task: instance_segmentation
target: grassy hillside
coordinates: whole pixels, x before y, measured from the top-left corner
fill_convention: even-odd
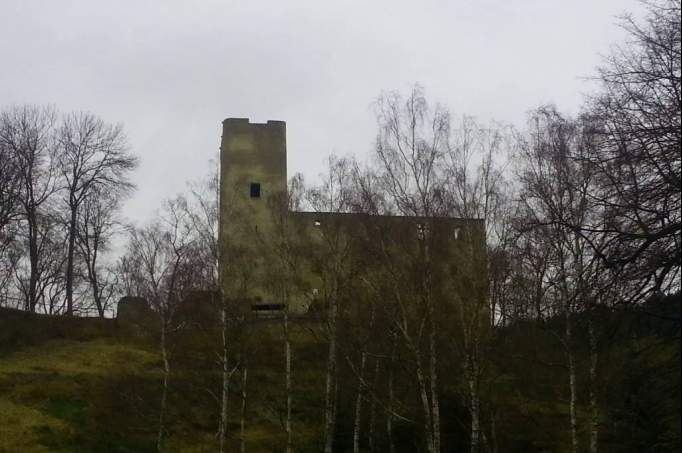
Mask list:
[[[162,364],[154,336],[117,326],[114,321],[90,319],[71,319],[34,315],[3,309],[0,315],[0,452],[155,452]],[[218,405],[215,397],[220,385],[211,336],[194,330],[191,334],[176,338],[172,358],[173,369],[169,407],[169,435],[166,447],[168,451],[215,452]],[[257,327],[260,355],[252,358],[249,368],[247,441],[252,451],[275,451],[284,439],[282,424],[283,399],[279,367],[283,366],[280,353],[279,326],[265,323]],[[302,325],[294,332],[300,359],[316,362],[319,366],[298,371],[296,378],[299,390],[294,397],[297,401],[297,440],[301,452],[309,445],[316,451],[319,420],[324,384],[318,342],[310,341],[310,331]],[[228,428],[230,443],[237,447],[239,400],[241,391],[237,374],[231,395],[233,419]]]
[[[0,309],[0,452],[155,452],[162,365],[154,329],[143,330],[120,326],[110,320],[56,318]],[[679,301],[675,299],[637,311],[628,310],[601,314],[600,366],[601,452],[678,451],[680,443],[680,384]],[[562,452],[568,449],[566,372],[556,332],[561,332],[561,319],[542,324],[520,324],[497,331],[488,349],[482,396],[487,426],[494,416],[499,452]],[[166,450],[172,452],[215,452],[220,381],[216,362],[218,341],[211,329],[194,328],[181,331],[173,337],[171,382]],[[244,346],[250,348],[246,437],[249,452],[282,451],[285,442],[282,327],[274,321],[254,324]],[[317,324],[301,321],[294,323],[294,439],[297,452],[321,452],[326,344]],[[461,376],[461,360],[444,350],[441,375],[444,451],[466,451],[468,417],[462,401],[466,391]],[[352,428],[352,411],[356,384],[346,364],[341,368],[336,452],[349,451]],[[422,452],[418,424],[396,422],[394,434],[399,452]],[[229,451],[237,451],[241,386],[236,372],[230,397]],[[419,420],[419,409],[408,373],[396,383],[396,395],[402,400],[401,411]],[[586,352],[579,350],[580,385],[579,414],[583,422],[588,418],[585,389]],[[379,414],[376,443],[382,445],[384,420]]]

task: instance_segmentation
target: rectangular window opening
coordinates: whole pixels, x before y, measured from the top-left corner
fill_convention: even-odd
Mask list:
[[[284,304],[272,303],[261,303],[259,304],[252,304],[251,308],[253,312],[254,311],[282,311],[284,308]]]
[[[253,198],[260,198],[261,196],[261,187],[260,183],[251,183],[250,186],[250,197]]]

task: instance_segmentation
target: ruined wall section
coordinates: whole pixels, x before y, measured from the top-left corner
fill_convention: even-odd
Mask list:
[[[321,274],[322,264],[339,257],[329,248],[337,247],[343,251],[343,261],[335,264],[346,274],[359,276],[355,289],[361,286],[360,281],[381,280],[389,261],[406,273],[404,277],[409,278],[408,270],[425,258],[421,254],[427,254],[433,263],[432,288],[446,304],[462,299],[472,300],[485,298],[487,293],[487,271],[484,221],[480,219],[468,219],[437,217],[430,218],[383,215],[372,215],[361,213],[289,212],[290,221],[298,235],[302,253],[307,259],[301,269],[302,287],[311,294],[291,302],[293,312],[307,312],[314,295],[324,293],[324,279]],[[486,303],[477,303],[484,311],[487,307]],[[466,294],[461,293],[466,285]],[[482,318],[488,315],[482,312]]]

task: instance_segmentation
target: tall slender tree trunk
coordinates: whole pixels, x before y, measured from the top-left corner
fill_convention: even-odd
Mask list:
[[[570,426],[571,431],[572,453],[578,453],[579,449],[577,430],[577,389],[576,374],[575,359],[572,346],[572,322],[570,309],[566,308],[566,327],[565,333],[566,349],[568,365],[570,399],[569,404]]]
[[[469,357],[467,367],[469,369],[467,378],[469,390],[471,423],[470,430],[470,453],[479,453],[480,451],[481,434],[480,415],[480,401],[478,389],[478,368],[477,359],[474,357]]]
[[[589,347],[590,353],[589,384],[590,423],[590,434],[589,438],[590,446],[590,453],[598,453],[599,429],[599,413],[598,402],[597,379],[598,353],[596,335],[591,317],[593,313],[589,313],[588,324]]]
[[[437,453],[434,442],[435,438],[433,428],[432,405],[428,393],[428,388],[425,377],[419,349],[415,349],[416,371],[417,379],[419,388],[420,398],[424,415],[424,427],[427,445],[427,451],[430,453]]]
[[[166,412],[168,388],[170,375],[170,365],[167,348],[167,322],[165,318],[165,314],[162,313],[161,330],[161,339],[160,343],[163,363],[164,368],[161,399],[160,404],[159,421],[159,425],[157,439],[157,451],[162,451],[165,429],[165,416]]]
[[[93,298],[100,318],[104,318],[104,304],[102,298],[102,292],[100,287],[96,269],[98,248],[95,244],[90,260],[86,260],[86,267],[88,274],[88,279],[91,289]]]
[[[437,348],[437,325],[434,302],[432,295],[432,266],[428,233],[423,242],[423,254],[425,262],[424,287],[428,313],[429,337],[429,372],[430,394],[430,410],[431,448],[433,453],[440,453],[441,449],[440,428],[440,415],[437,364],[438,357]]]
[[[358,377],[358,385],[355,404],[354,424],[353,435],[353,453],[360,453],[360,438],[361,432],[362,410],[362,404],[364,397],[364,372],[366,364],[366,359],[367,355],[364,350],[361,355],[361,362]]]
[[[333,453],[333,444],[336,420],[336,401],[337,373],[336,368],[337,364],[336,339],[337,303],[335,298],[331,298],[330,303],[328,320],[329,330],[329,335],[328,356],[326,374],[325,403],[325,421],[324,434],[325,442],[324,453]]]
[[[228,360],[229,356],[229,345],[227,335],[227,324],[228,320],[226,303],[221,294],[221,343],[222,349],[221,360],[221,400],[220,411],[219,430],[218,434],[219,440],[219,453],[225,453],[226,430],[227,423],[229,392],[229,385],[230,373]]]
[[[376,451],[375,438],[376,414],[376,398],[372,398],[370,406],[369,422],[368,433],[368,439],[369,449],[372,453]],[[380,367],[380,362],[378,358],[374,360],[375,362],[374,374],[372,384],[372,389],[376,394]]]
[[[388,447],[389,453],[395,453],[395,446],[393,440],[393,422],[394,400],[394,369],[396,350],[396,338],[394,337],[392,342],[390,360],[387,372],[388,401],[387,406],[386,428]]]
[[[440,418],[439,397],[438,386],[437,363],[437,353],[436,340],[437,334],[436,329],[436,324],[434,316],[433,302],[431,299],[430,304],[431,331],[429,337],[429,353],[431,402],[432,427],[433,443],[433,453],[440,453],[441,449],[440,429]]]
[[[38,298],[37,292],[39,259],[38,252],[38,229],[36,212],[34,210],[27,213],[29,244],[29,262],[30,270],[27,306],[28,311],[35,312]]]
[[[285,357],[285,370],[286,374],[285,378],[286,394],[286,412],[285,429],[287,437],[286,444],[286,453],[292,453],[292,425],[291,421],[292,411],[292,386],[291,347],[288,322],[288,306],[285,305],[284,316]]]
[[[91,286],[93,297],[93,299],[95,302],[99,317],[104,319],[104,305],[102,299],[102,292],[100,288],[96,273],[92,273],[90,279]]]
[[[360,453],[360,443],[362,420],[362,406],[365,395],[366,388],[364,375],[366,366],[367,359],[368,341],[365,341],[362,347],[360,366],[358,376],[358,385],[355,406],[355,414],[353,436],[353,449],[354,453]],[[372,332],[375,322],[376,307],[373,303],[370,311],[369,332]]]
[[[240,423],[240,453],[246,453],[245,425],[246,421],[247,399],[248,366],[247,365],[246,360],[242,360],[242,369],[241,392],[241,400]]]
[[[73,291],[74,269],[74,263],[75,241],[76,233],[77,211],[77,207],[72,201],[70,204],[70,216],[68,236],[67,261],[66,270],[66,289],[65,287],[66,295],[66,302],[67,306],[66,311],[67,315],[73,315]]]

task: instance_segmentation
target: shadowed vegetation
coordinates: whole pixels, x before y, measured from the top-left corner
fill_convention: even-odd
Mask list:
[[[143,335],[111,321],[38,316],[4,309],[0,314],[2,333],[0,367],[0,452],[143,452],[156,450],[155,438],[162,365],[154,335]],[[680,448],[680,298],[672,297],[636,309],[599,313],[606,332],[600,345],[604,371],[598,384],[604,394],[600,402],[603,449],[610,452],[675,451]],[[499,451],[556,452],[570,451],[570,439],[564,427],[568,412],[567,397],[558,382],[565,380],[565,367],[556,333],[561,331],[561,319],[553,319],[542,325],[520,323],[497,331],[488,377],[480,387],[491,405],[485,413],[496,418]],[[220,386],[220,377],[215,367],[215,340],[209,330],[189,329],[173,337],[172,352],[176,371],[172,374],[169,397],[166,451],[215,452],[218,409],[215,393]],[[250,338],[254,352],[250,358],[245,440],[249,451],[279,451],[286,436],[283,427],[284,399],[281,326],[274,320],[254,323]],[[300,320],[292,329],[295,380],[293,418],[295,451],[319,452],[323,441],[320,420],[324,405],[324,364],[318,359],[325,346],[319,339],[318,324]],[[446,451],[459,451],[467,446],[467,411],[458,402],[466,383],[454,372],[443,378],[443,438]],[[334,448],[347,452],[352,428],[352,394],[339,394],[339,421]],[[419,451],[420,436],[417,424],[399,421],[393,429],[397,452]],[[235,376],[230,395],[230,421],[227,432],[228,447],[238,449],[240,380]],[[587,402],[580,400],[578,418],[587,418]],[[341,381],[353,379],[352,370],[342,366]],[[578,347],[578,360],[587,360],[587,346]],[[397,394],[408,394],[407,389],[396,389]],[[406,406],[418,403],[407,398]],[[579,330],[584,321],[575,319]]]

